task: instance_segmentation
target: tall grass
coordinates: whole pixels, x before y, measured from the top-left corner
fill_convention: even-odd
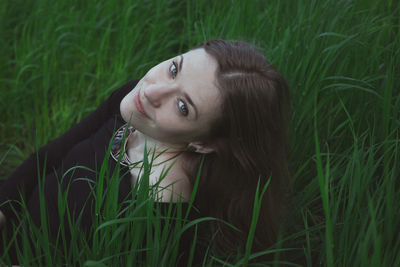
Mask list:
[[[400,266],[400,237],[397,230],[400,226],[399,150],[400,104],[400,36],[399,29],[400,8],[397,1],[374,1],[370,0],[348,1],[195,1],[34,1],[6,1],[0,3],[0,169],[0,176],[6,178],[17,165],[34,150],[62,133],[89,113],[115,89],[130,79],[139,78],[152,66],[205,40],[215,38],[246,40],[259,47],[287,79],[291,87],[292,115],[290,134],[291,151],[290,160],[293,194],[286,229],[277,247],[289,248],[283,260],[307,266],[318,264],[330,266]],[[118,221],[96,230],[97,245],[90,247],[77,232],[74,240],[86,248],[81,251],[64,244],[63,257],[68,261],[91,265],[109,265],[116,263],[100,243],[111,240],[116,252],[121,247],[128,249],[117,234],[114,238],[109,229],[118,230]],[[144,257],[142,263],[160,261],[167,264],[169,259]],[[28,266],[34,255],[33,251],[21,256]],[[127,253],[122,263],[129,263],[138,256]],[[45,246],[46,237],[33,229],[25,229],[29,233],[37,233]],[[114,218],[116,210],[113,203],[108,219]],[[48,259],[52,263],[58,263],[58,255]],[[141,238],[129,229],[131,239]],[[157,218],[144,213],[146,220]],[[64,204],[60,195],[59,206]]]

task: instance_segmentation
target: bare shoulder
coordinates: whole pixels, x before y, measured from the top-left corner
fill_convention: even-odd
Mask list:
[[[173,202],[179,202],[177,201],[188,202],[190,199],[192,191],[192,187],[189,179],[183,170],[178,160],[171,168],[165,176],[160,182],[159,187],[159,202],[170,202],[171,197]]]

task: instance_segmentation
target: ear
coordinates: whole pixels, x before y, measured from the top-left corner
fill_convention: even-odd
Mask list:
[[[204,143],[205,142],[192,142],[188,144],[188,148],[193,151],[198,153],[205,154],[211,153],[215,151],[214,147],[212,145]]]

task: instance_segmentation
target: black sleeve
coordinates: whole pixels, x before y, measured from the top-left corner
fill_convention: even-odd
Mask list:
[[[77,124],[64,134],[39,149],[27,158],[8,178],[2,185],[0,189],[0,210],[7,216],[12,214],[10,202],[4,203],[9,200],[18,200],[21,191],[23,196],[28,195],[36,186],[39,172],[41,176],[44,170],[47,174],[51,170],[57,169],[60,165],[63,158],[75,144],[85,139],[98,130],[105,121],[112,116],[120,113],[119,107],[122,98],[134,88],[138,81],[136,80],[129,82],[117,90],[113,92],[109,98],[87,117]]]

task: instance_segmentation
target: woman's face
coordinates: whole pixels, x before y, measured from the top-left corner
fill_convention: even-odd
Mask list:
[[[122,99],[120,106],[121,114],[124,120],[128,122],[140,132],[165,144],[175,147],[185,147],[190,143],[198,141],[198,137],[206,135],[213,120],[214,121],[220,113],[220,102],[218,89],[215,85],[215,75],[218,63],[201,48],[199,48],[165,61],[150,69],[131,92]]]

